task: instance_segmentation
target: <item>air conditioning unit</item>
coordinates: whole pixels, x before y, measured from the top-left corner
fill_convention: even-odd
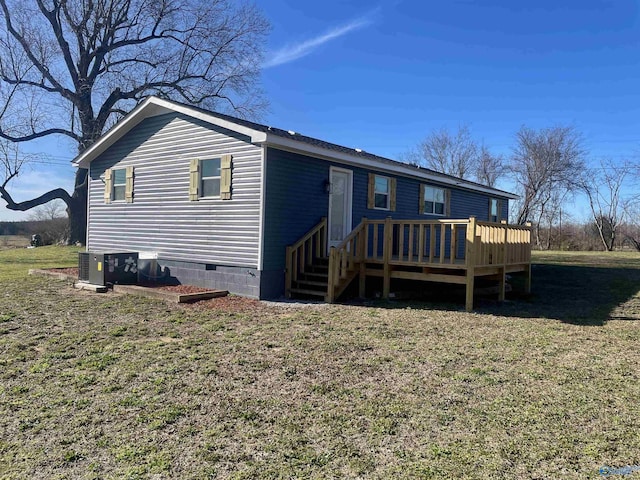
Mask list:
[[[138,279],[138,252],[132,252],[102,253],[90,252],[79,252],[79,281],[97,285],[105,286],[111,284],[136,284]]]

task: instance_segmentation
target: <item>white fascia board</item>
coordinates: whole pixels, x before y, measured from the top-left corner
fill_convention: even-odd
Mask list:
[[[508,192],[468,182],[464,180],[433,175],[409,165],[395,164],[365,158],[300,142],[274,135],[267,135],[266,145],[296,153],[305,154],[331,161],[365,168],[397,175],[423,179],[428,182],[451,186],[517,200],[518,196]]]
[[[180,113],[203,121],[250,137],[253,143],[263,143],[266,139],[265,133],[207,114],[201,111],[155,97],[148,97],[90,147],[71,161],[75,167],[87,168],[88,164],[111,146],[144,119],[172,112]]]

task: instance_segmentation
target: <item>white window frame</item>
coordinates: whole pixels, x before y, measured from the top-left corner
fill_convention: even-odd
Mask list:
[[[112,184],[111,191],[111,202],[126,202],[127,194],[127,175],[126,168],[111,169],[111,180]],[[116,172],[123,172],[124,176],[122,183],[116,183]],[[116,188],[121,186],[123,195],[122,198],[116,198]]]
[[[425,184],[423,187],[423,197],[421,200],[422,210],[422,214],[426,215],[443,216],[447,216],[447,189],[430,185]],[[435,202],[435,191],[441,191],[443,198],[443,202]],[[433,205],[433,211],[427,213],[425,205],[426,201],[430,201]],[[436,204],[443,204],[442,213],[436,213]],[[427,195],[429,191],[433,192],[431,199],[427,200]]]
[[[493,197],[489,200],[489,221],[495,223],[499,223],[502,219],[501,211],[502,209],[502,204],[501,199]],[[495,204],[496,212],[495,219],[494,221],[493,208]]]
[[[213,199],[220,198],[221,178],[220,171],[221,173],[222,162],[220,157],[216,157],[214,158],[204,159],[200,160],[199,185],[199,198],[206,199]],[[204,196],[204,181],[214,180],[218,179],[218,195]],[[218,166],[218,170],[219,174],[216,176],[209,176],[205,177],[203,174],[204,168],[204,163],[210,161],[217,161],[219,165]]]
[[[389,177],[374,174],[374,181],[373,204],[373,208],[377,210],[384,210],[388,211],[391,207],[391,178]],[[377,192],[377,179],[379,178],[386,180],[387,184],[387,192]],[[376,195],[386,195],[386,207],[380,207],[376,206]]]

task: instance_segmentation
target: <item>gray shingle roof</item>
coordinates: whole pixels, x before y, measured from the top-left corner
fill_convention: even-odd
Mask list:
[[[414,168],[419,172],[427,173],[435,177],[441,177],[444,179],[455,180],[474,185],[487,188],[491,188],[497,192],[502,192],[507,195],[511,195],[510,193],[471,181],[439,172],[423,167],[394,160],[367,152],[361,149],[351,148],[304,135],[300,133],[269,126],[224,114],[193,106],[173,101],[187,108],[198,110],[204,113],[248,128],[286,138],[317,147],[366,159],[404,167]]]

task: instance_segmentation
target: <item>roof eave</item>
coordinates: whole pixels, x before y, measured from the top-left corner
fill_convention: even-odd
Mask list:
[[[144,119],[163,114],[174,112],[181,113],[186,115],[250,137],[253,143],[263,143],[266,139],[266,134],[258,130],[252,129],[185,106],[155,97],[149,97],[138,105],[97,141],[87,149],[72,160],[72,164],[77,167],[86,168],[96,158],[110,147]]]

